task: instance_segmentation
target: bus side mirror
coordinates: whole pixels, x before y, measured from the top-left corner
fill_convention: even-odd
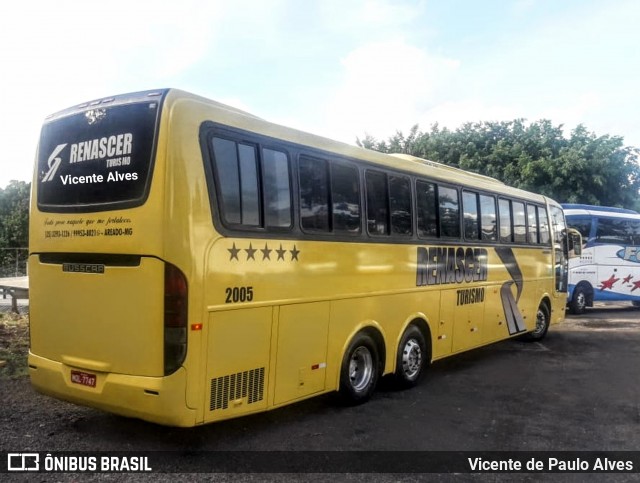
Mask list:
[[[573,229],[569,229],[567,235],[568,235],[569,253],[570,258],[580,257],[582,253],[582,236],[577,230]]]

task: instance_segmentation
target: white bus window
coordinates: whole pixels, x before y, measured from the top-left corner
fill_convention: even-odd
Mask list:
[[[633,229],[631,225],[632,222],[628,220],[608,218],[599,218],[597,222],[596,235],[596,243],[607,244],[615,244],[625,246],[633,244]]]

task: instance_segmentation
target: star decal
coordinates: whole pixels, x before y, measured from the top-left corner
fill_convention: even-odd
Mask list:
[[[255,259],[254,255],[257,250],[252,248],[252,244],[250,242],[249,248],[244,250],[247,252],[247,260],[251,259],[255,260]]]
[[[270,260],[270,253],[274,250],[269,249],[267,244],[265,242],[265,248],[260,250],[261,251],[263,256],[262,260]]]
[[[601,286],[599,287],[601,291],[603,291],[608,288],[608,289],[612,289],[614,284],[621,279],[615,277],[615,275],[612,275],[609,279],[605,281],[601,281]]]
[[[632,292],[637,289],[640,289],[640,281],[635,281],[637,282],[633,282],[633,288],[631,289],[631,293]]]
[[[282,243],[279,243],[279,248],[275,249],[269,248],[269,244],[265,243],[263,248],[254,248],[253,243],[249,243],[248,248],[241,248],[245,244],[240,242],[240,247],[236,246],[236,242],[233,242],[232,247],[227,249],[230,255],[229,257],[229,261],[235,260],[240,262],[239,253],[243,251],[246,252],[246,261],[259,261],[260,259],[256,257],[258,250],[262,255],[261,261],[272,261],[271,253],[275,251],[277,255],[277,261],[286,261],[286,254],[290,253],[291,257],[290,261],[299,261],[299,257],[301,252],[297,247],[298,246],[294,244],[292,248],[285,248]]]
[[[623,279],[623,283],[625,283],[625,284],[630,282],[633,277],[633,275],[629,275]]]
[[[240,249],[236,248],[235,244],[234,242],[232,248],[228,249],[228,250],[230,253],[230,259],[228,260],[233,260],[234,258],[239,261],[238,254],[240,251]]]

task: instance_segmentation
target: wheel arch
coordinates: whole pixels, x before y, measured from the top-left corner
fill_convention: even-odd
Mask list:
[[[547,294],[545,294],[541,299],[539,305],[538,303],[538,307],[543,304],[545,305],[548,311],[549,315],[550,316],[551,316],[552,304],[551,297]]]
[[[386,361],[387,351],[385,342],[385,332],[378,322],[374,320],[365,320],[356,326],[352,332],[345,339],[340,352],[340,360],[342,361],[351,343],[357,335],[361,333],[369,335],[373,340],[376,345],[379,359],[379,374],[383,376],[386,365]],[[338,388],[340,385],[340,372],[338,370],[335,387]]]

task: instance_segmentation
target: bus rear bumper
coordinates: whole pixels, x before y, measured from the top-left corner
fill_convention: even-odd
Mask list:
[[[136,418],[164,425],[173,426],[190,427],[196,425],[196,410],[188,408],[186,402],[186,370],[182,367],[172,375],[164,377],[150,377],[86,371],[68,366],[62,363],[41,357],[29,352],[28,362],[31,384],[40,393],[80,405],[92,407],[123,416]],[[72,382],[72,371],[75,377],[76,382]]]

